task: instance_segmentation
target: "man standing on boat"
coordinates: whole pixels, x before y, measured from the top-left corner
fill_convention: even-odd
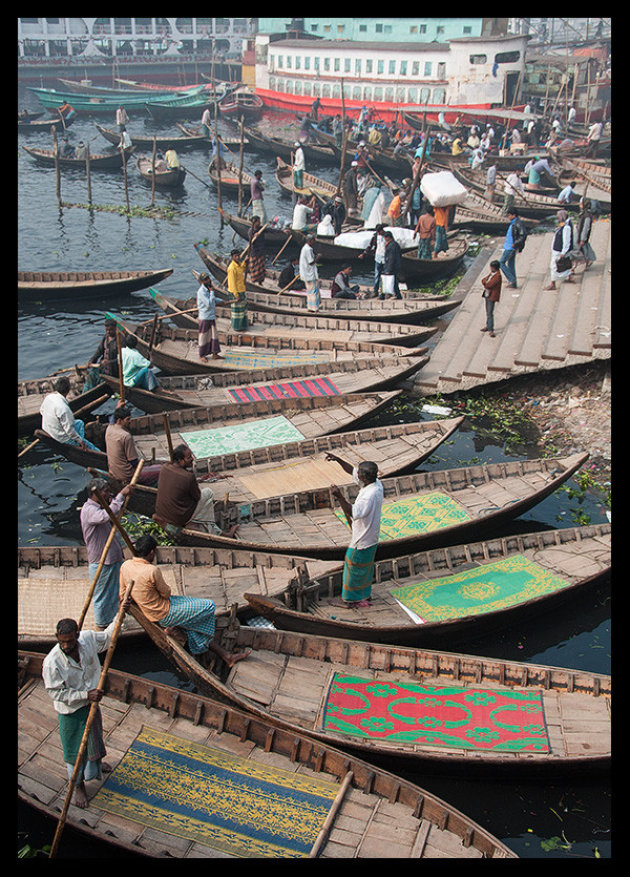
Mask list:
[[[300,252],[299,263],[300,278],[304,283],[307,291],[308,305],[308,310],[318,310],[319,306],[318,283],[319,280],[315,254],[313,246],[315,240],[313,235],[309,234]]]
[[[300,143],[296,140],[295,145],[295,151],[293,163],[293,184],[296,189],[302,189],[304,185],[305,157],[304,152]]]
[[[350,543],[345,555],[342,582],[342,592],[340,604],[347,607],[369,607],[370,603],[375,557],[379,539],[383,498],[383,486],[377,476],[379,467],[372,461],[363,461],[355,468],[345,461],[333,454],[328,454],[326,458],[336,461],[346,472],[351,473],[355,483],[359,485],[360,489],[353,504],[348,501],[336,485],[331,486],[332,492],[339,502],[352,531]]]
[[[256,170],[250,185],[252,215],[259,216],[262,223],[266,223],[266,213],[263,199],[264,185],[262,178],[262,170]]]
[[[116,123],[118,126],[121,133],[125,127],[129,122],[129,117],[124,106],[120,105],[116,111]]]

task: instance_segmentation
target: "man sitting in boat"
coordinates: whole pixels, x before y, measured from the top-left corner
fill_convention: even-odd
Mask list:
[[[306,288],[297,271],[299,263],[299,257],[296,255],[286,264],[279,275],[278,282],[279,289],[285,290],[289,289],[294,290],[303,290]]]
[[[164,156],[168,166],[171,169],[179,169],[181,165],[180,166],[180,161],[176,151],[171,144],[169,147]]]
[[[53,392],[46,395],[40,408],[40,412],[42,419],[42,430],[58,442],[77,446],[83,449],[101,450],[85,437],[85,425],[82,419],[76,419],[66,399],[71,389],[70,379],[62,375],[55,383]]]
[[[159,387],[159,383],[151,367],[150,361],[143,356],[137,349],[137,338],[130,334],[125,337],[124,346],[122,350],[122,358],[123,380],[125,386],[132,387],[139,387],[150,391],[154,391]]]
[[[336,275],[333,280],[331,288],[332,297],[342,299],[357,299],[362,297],[359,291],[359,285],[350,286],[349,279],[353,268],[349,265],[342,268]]]
[[[205,663],[203,656],[210,650],[216,654],[230,667],[247,657],[250,652],[234,653],[227,652],[214,642],[215,628],[215,605],[212,600],[173,594],[155,561],[157,542],[151,535],[143,535],[134,543],[135,556],[122,564],[120,575],[120,593],[122,599],[129,584],[133,581],[132,599],[147,619],[157,624],[182,645],[187,642],[189,652]]]
[[[153,518],[168,534],[176,537],[184,527],[190,527],[207,533],[234,538],[237,528],[237,524],[225,532],[216,524],[214,506],[214,492],[208,487],[201,488],[193,471],[194,456],[187,445],[181,444],[174,448],[172,462],[163,464],[159,475],[155,511]]]
[[[292,227],[294,230],[306,232],[315,231],[315,225],[309,221],[313,213],[315,205],[315,195],[310,200],[303,196],[299,196],[293,212]]]

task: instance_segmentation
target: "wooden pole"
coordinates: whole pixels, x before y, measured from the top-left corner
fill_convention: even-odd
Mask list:
[[[310,852],[309,858],[316,858],[320,851],[334,821],[344,799],[353,778],[353,771],[348,771],[345,776],[324,823]]]
[[[113,525],[120,534],[128,547],[133,554],[135,554],[135,548],[129,536],[124,529],[119,521],[111,510],[110,506],[105,500],[99,490],[94,491],[99,502],[112,522]]]
[[[338,196],[341,188],[344,172],[345,155],[347,140],[347,134],[344,91],[343,84],[343,77],[341,81],[342,117],[342,138],[341,155],[340,170],[336,193]]]
[[[87,184],[88,202],[91,206],[92,202],[91,182],[90,161],[90,147],[89,142],[86,147],[86,174]]]
[[[240,140],[239,163],[239,176],[238,199],[238,216],[242,216],[242,177],[244,153],[244,116],[241,114],[240,123]]]
[[[271,263],[273,266],[277,260],[282,253],[286,248],[293,238],[289,235],[284,243],[281,248],[273,259]]]
[[[54,148],[54,156],[56,176],[56,191],[59,207],[64,206],[61,197],[61,183],[57,136],[56,129],[53,125],[52,131]]]
[[[171,463],[174,461],[173,448],[171,432],[170,430],[169,417],[167,412],[163,412],[163,422],[168,445],[169,456]]]
[[[151,196],[151,207],[155,206],[154,205],[155,187],[155,170],[156,162],[157,144],[157,140],[155,136],[153,138],[152,163]]]
[[[119,388],[121,404],[125,404],[125,392],[123,376],[122,349],[122,336],[119,328],[117,326],[116,333],[117,339],[119,379]]]
[[[428,134],[426,131],[426,111],[424,111],[423,116],[422,129],[425,134],[422,151],[419,164],[413,180],[412,186],[407,198],[401,215],[405,216],[408,212],[414,192],[419,184],[421,171],[424,161],[428,139]]]
[[[124,147],[121,147],[120,150],[121,153],[123,172],[126,203],[127,214],[130,212],[130,208],[128,188],[127,170],[126,163],[126,157]]]
[[[57,854],[63,829],[65,824],[73,792],[80,772],[90,732],[99,707],[99,702],[92,702],[79,748],[72,776],[67,790],[63,808],[57,827],[48,858],[55,858]],[[108,672],[126,611],[125,604],[130,597],[134,583],[132,579],[128,585],[121,603],[110,643],[101,672],[97,688],[104,691]]]
[[[221,146],[218,133],[218,106],[216,86],[214,87],[214,117],[215,139],[217,153],[216,158],[217,188],[217,204],[221,212],[222,206],[221,177]],[[223,230],[224,224],[223,213],[220,212],[220,226]],[[214,57],[213,59],[213,67],[214,65]]]
[[[102,552],[98,567],[93,577],[87,597],[78,622],[77,622],[79,630],[81,630],[95,590],[96,584],[99,578],[108,553],[116,533],[118,532],[116,527],[112,526],[111,530]],[[145,460],[140,460],[130,482],[130,486],[135,486],[145,463]],[[122,507],[118,516],[118,521],[121,522],[129,500],[129,495],[127,495],[124,500]]]

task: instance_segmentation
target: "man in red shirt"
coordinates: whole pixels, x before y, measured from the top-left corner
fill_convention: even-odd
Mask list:
[[[482,332],[488,332],[491,337],[495,337],[494,328],[494,309],[495,305],[500,299],[502,280],[499,261],[494,260],[490,264],[491,271],[486,277],[482,278],[481,282],[484,288],[483,295],[486,307],[486,326],[481,329]]]

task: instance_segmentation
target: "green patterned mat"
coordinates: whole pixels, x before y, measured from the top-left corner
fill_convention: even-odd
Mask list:
[[[339,785],[207,747],[144,726],[127,752],[89,804],[94,807],[186,840],[200,843],[233,856],[257,858],[285,858],[308,857],[339,789]]]
[[[407,499],[383,504],[379,542],[399,539],[432,531],[470,520],[469,514],[461,505],[444,493],[434,492]],[[342,509],[335,509],[336,516],[343,522],[348,524]]]
[[[505,609],[534,598],[549,594],[569,586],[569,582],[521,555],[493,562],[452,575],[391,589],[390,593],[404,606],[413,612],[421,622],[434,622]]]
[[[197,459],[275,445],[304,440],[304,435],[288,420],[282,415],[269,418],[255,420],[224,427],[181,433],[182,437]]]

